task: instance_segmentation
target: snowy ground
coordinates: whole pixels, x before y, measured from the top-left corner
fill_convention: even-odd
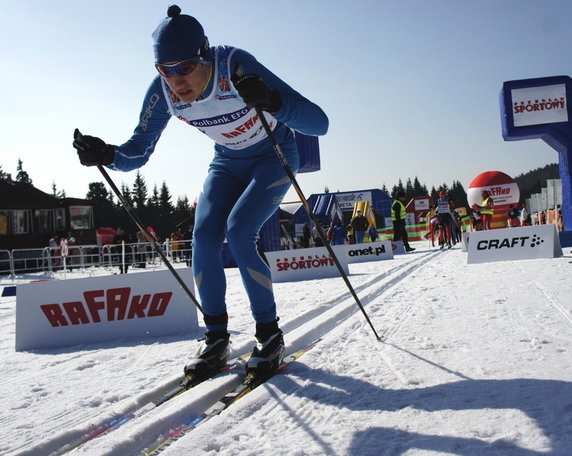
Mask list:
[[[290,351],[321,337],[320,342],[297,362],[219,416],[198,427],[163,452],[167,455],[572,455],[572,335],[571,250],[565,247],[563,258],[467,265],[466,256],[458,247],[442,252],[429,249],[426,243],[416,243],[417,251],[391,260],[350,265],[350,279],[384,343],[376,340],[341,278],[275,285],[279,312]],[[196,334],[138,342],[124,341],[118,343],[34,352],[15,352],[15,298],[0,298],[0,351],[2,360],[0,426],[0,455],[48,455],[107,420],[133,410],[176,383],[186,359],[198,346]],[[67,453],[74,455],[136,455],[184,418],[199,414],[238,378],[237,373],[228,373],[194,389],[111,432]],[[229,283],[228,298],[234,351],[238,353],[251,347],[254,329],[237,270],[228,270]],[[0,281],[0,285],[11,285],[29,278]]]

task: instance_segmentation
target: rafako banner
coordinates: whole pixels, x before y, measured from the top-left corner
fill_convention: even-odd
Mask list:
[[[153,271],[137,273],[56,281],[49,281],[18,285],[16,308],[16,350],[63,347],[81,344],[103,342],[121,339],[145,339],[151,337],[171,335],[198,330],[196,307],[169,271]],[[194,289],[190,267],[176,270],[190,289]]]
[[[544,258],[551,258],[562,256],[562,251],[557,231],[553,224],[539,225],[482,231],[470,232],[466,238],[468,245],[468,263],[480,263],[496,261],[518,260]]]

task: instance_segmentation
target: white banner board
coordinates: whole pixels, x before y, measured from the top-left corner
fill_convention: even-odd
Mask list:
[[[348,260],[349,263],[366,262],[393,259],[393,249],[390,241],[379,241],[374,243],[354,244],[346,245]]]
[[[403,241],[391,241],[393,253],[394,255],[397,254],[404,254],[406,253]]]
[[[523,126],[565,122],[568,121],[568,113],[566,103],[566,84],[554,84],[556,85],[539,86],[517,89],[512,89],[511,92],[513,107],[514,127],[519,127]]]
[[[297,281],[327,278],[340,276],[339,270],[336,266],[326,247],[317,247],[313,248],[288,250],[269,252],[264,253],[267,259],[271,270],[272,281],[276,283],[293,281]],[[346,246],[332,246],[333,249],[345,273],[349,274]]]
[[[197,309],[169,270],[138,273],[32,283],[19,285],[16,302],[16,350],[51,348],[103,342],[128,338],[142,339],[194,331],[198,330]],[[191,268],[183,268],[176,270],[192,292],[194,288]]]
[[[548,224],[501,229],[471,232],[468,242],[468,255],[467,260],[468,264],[500,261],[546,258],[551,258],[562,256],[562,251],[558,234],[554,225]]]

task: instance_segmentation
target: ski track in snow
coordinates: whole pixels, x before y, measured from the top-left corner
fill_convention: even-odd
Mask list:
[[[202,454],[367,455],[484,454],[545,455],[572,454],[572,369],[562,361],[569,358],[572,340],[571,299],[560,290],[569,288],[569,276],[561,273],[567,259],[540,260],[547,272],[540,277],[532,262],[466,265],[466,256],[456,248],[445,252],[418,249],[415,253],[399,256],[394,260],[350,265],[350,280],[383,342],[378,342],[341,278],[274,285],[289,353],[320,337],[322,341],[298,361],[219,416],[198,427],[165,450],[164,455]],[[0,380],[0,392],[18,397],[9,401],[12,407],[0,414],[1,433],[5,434],[0,453],[20,456],[49,454],[114,417],[133,411],[175,385],[182,365],[197,344],[187,335],[156,340],[20,353],[7,357],[5,375]],[[109,434],[89,442],[67,454],[136,455],[183,420],[199,414],[240,380],[238,373],[228,373],[203,384]],[[236,270],[229,270],[229,309],[234,352],[239,353],[252,347],[252,323],[246,314],[248,305]],[[0,302],[0,325],[5,326],[4,349],[14,337],[12,308]],[[42,417],[41,432],[37,439],[35,420],[24,420],[23,415]],[[68,398],[70,388],[81,390]],[[507,265],[518,272],[507,274]],[[13,384],[24,385],[14,392]]]

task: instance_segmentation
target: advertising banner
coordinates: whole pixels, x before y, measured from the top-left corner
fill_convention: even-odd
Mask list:
[[[294,281],[299,281],[317,279],[335,277],[339,277],[340,274],[335,264],[326,247],[316,247],[314,248],[277,251],[264,253],[267,259],[271,270],[272,281],[276,283]],[[345,273],[349,275],[348,262],[348,257],[345,245],[333,246],[332,247]]]
[[[514,126],[517,127],[564,122],[568,122],[568,113],[566,103],[566,86],[563,84],[546,85],[515,89],[511,89],[511,95],[513,106]]]
[[[558,234],[553,224],[539,225],[471,232],[468,241],[468,251],[467,264],[488,262],[545,258],[553,258],[563,255]]]
[[[121,339],[143,339],[195,331],[198,327],[196,307],[169,271],[153,271],[129,274],[40,282],[18,285],[16,304],[16,351],[22,350],[71,346],[81,344],[98,343]],[[177,269],[190,290],[194,289],[191,268]]]
[[[393,249],[390,241],[379,241],[372,243],[356,244],[346,245],[348,259],[349,263],[366,262],[393,259]]]

